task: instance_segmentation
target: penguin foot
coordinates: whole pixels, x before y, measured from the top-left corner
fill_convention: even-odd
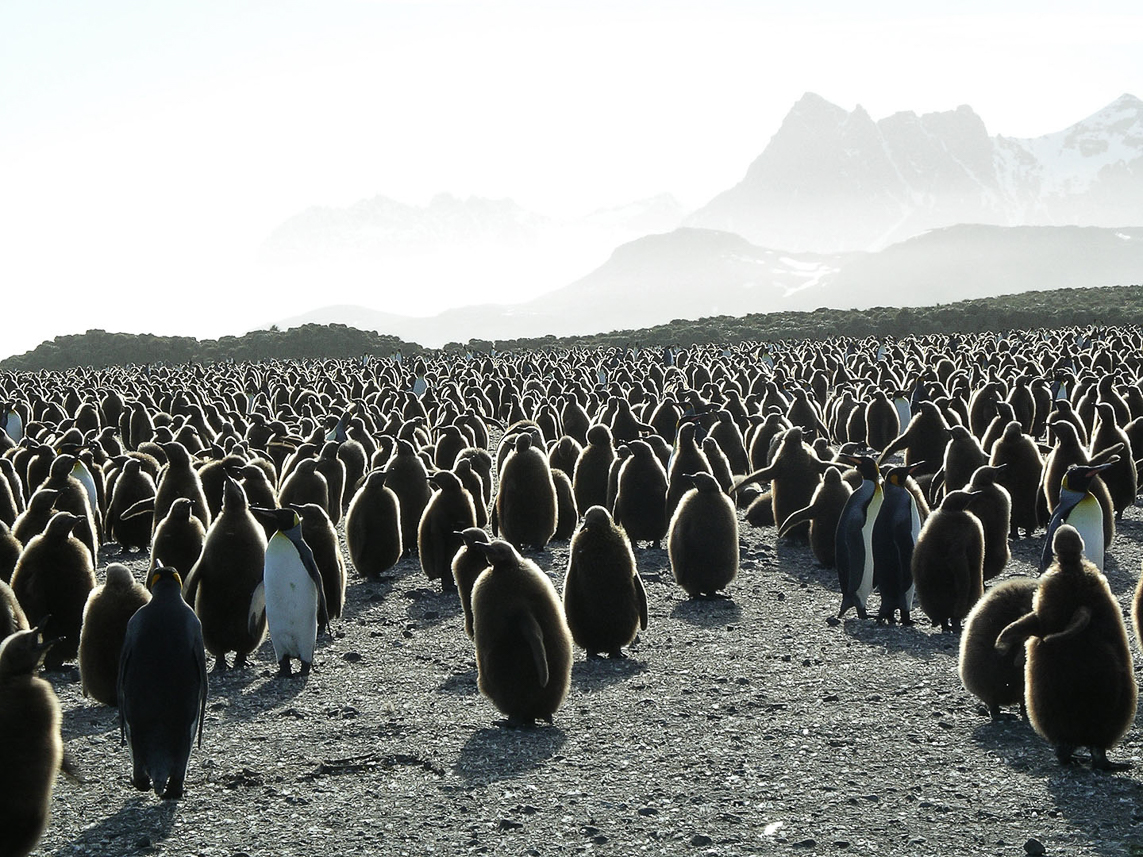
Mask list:
[[[215,660],[215,664],[212,672],[217,674],[226,672],[229,669],[224,656],[217,656]]]
[[[1109,772],[1113,772],[1130,770],[1133,766],[1130,762],[1112,762],[1107,758],[1105,749],[1100,748],[1090,747],[1093,770]]]
[[[587,652],[586,655],[587,660],[601,660],[602,656],[597,652]]]
[[[310,662],[301,661],[301,664],[299,674],[301,676],[306,676],[310,674],[312,666],[312,663]]]
[[[137,770],[133,773],[132,782],[133,787],[140,791],[149,791],[151,788],[151,782],[150,778],[144,771]]]
[[[534,718],[524,718],[517,715],[513,715],[505,719],[495,721],[494,725],[499,728],[515,730],[535,728],[535,723]]]
[[[627,659],[628,656],[622,650],[618,648],[608,654],[609,659]]]
[[[1073,763],[1074,759],[1074,753],[1075,747],[1072,745],[1063,744],[1055,746],[1055,752],[1058,760],[1061,765],[1069,765]]]
[[[279,662],[279,669],[277,675],[280,678],[289,678],[292,674],[289,657],[285,656]]]
[[[246,667],[246,653],[236,653],[233,665],[233,669],[242,669]]]
[[[182,798],[184,793],[184,783],[182,778],[178,778],[172,777],[168,783],[166,788],[160,796],[162,800],[177,800]]]

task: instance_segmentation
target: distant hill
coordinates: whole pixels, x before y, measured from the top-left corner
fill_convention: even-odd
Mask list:
[[[784,252],[757,247],[736,235],[710,230],[683,229],[643,238],[619,247],[605,264],[576,282],[532,301],[508,306],[482,305],[463,307],[428,318],[401,317],[354,307],[333,307],[274,321],[279,327],[332,322],[373,330],[431,347],[477,338],[491,340],[595,334],[615,329],[644,328],[680,319],[767,312],[811,310],[820,307],[922,306],[1022,292],[1143,282],[1143,228],[1019,227],[960,225],[933,231],[874,253],[818,254]]]
[[[688,217],[685,225],[734,232],[764,246],[823,252],[878,249],[927,231],[962,223],[1001,225],[1074,225],[1111,227],[1143,224],[1143,101],[1129,93],[1062,131],[1030,139],[989,137],[983,120],[969,107],[921,115],[904,111],[875,122],[861,106],[849,112],[810,92],[796,103],[761,154],[750,165],[743,179]]]

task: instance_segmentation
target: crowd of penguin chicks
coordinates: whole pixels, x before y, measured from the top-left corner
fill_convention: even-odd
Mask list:
[[[747,522],[808,543],[819,564],[837,569],[842,607],[866,618],[869,594],[879,592],[878,622],[911,624],[915,598],[934,625],[961,633],[961,679],[996,715],[1017,703],[1065,763],[1083,745],[1097,768],[1120,768],[1106,757],[1134,720],[1137,693],[1123,618],[1101,572],[1104,551],[1138,486],[1134,449],[1143,449],[1142,341],[1136,330],[1102,328],[1013,334],[750,344],[731,347],[583,349],[505,354],[110,369],[0,376],[7,399],[0,442],[0,725],[6,765],[26,775],[2,779],[4,853],[26,854],[42,833],[52,784],[63,759],[58,701],[35,669],[77,659],[85,695],[118,708],[136,787],[176,799],[205,714],[208,652],[217,671],[242,667],[268,631],[283,678],[296,658],[307,673],[322,626],[342,612],[348,575],[335,528],[343,526],[349,562],[358,575],[375,578],[414,550],[427,577],[458,593],[476,656],[479,689],[515,726],[550,721],[568,692],[573,646],[618,658],[647,624],[647,603],[633,547],[665,541],[674,581],[692,598],[722,598],[739,566],[738,506]],[[1009,580],[983,591],[1009,562],[1008,540],[1046,528],[1041,577]],[[113,562],[98,587],[93,559],[104,541],[151,554],[146,587]],[[571,537],[562,598],[529,553]]]

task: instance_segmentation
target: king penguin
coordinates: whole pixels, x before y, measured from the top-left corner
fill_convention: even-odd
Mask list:
[[[118,670],[127,624],[136,611],[150,600],[151,595],[145,587],[136,581],[127,567],[119,563],[112,563],[106,569],[105,582],[91,591],[84,608],[78,652],[78,662],[83,694],[111,707],[117,706]]]
[[[1108,513],[1091,490],[1093,479],[1119,459],[1116,455],[1109,461],[1096,465],[1072,465],[1065,473],[1060,485],[1059,502],[1048,526],[1040,562],[1040,572],[1044,571],[1052,562],[1052,546],[1056,531],[1063,524],[1068,524],[1077,530],[1084,541],[1086,558],[1102,572],[1104,565],[1105,538],[1105,519]]]
[[[22,857],[34,849],[48,823],[52,789],[63,760],[60,705],[51,684],[34,674],[54,641],[44,639],[39,629],[26,629],[7,637],[0,645],[0,756],[3,760],[3,770],[0,774],[0,854]]]
[[[883,501],[872,530],[872,544],[874,584],[880,593],[881,602],[877,618],[878,623],[895,624],[898,612],[902,626],[913,624],[910,615],[913,605],[915,590],[911,569],[912,555],[924,516],[916,497],[906,484],[911,472],[924,466],[924,461],[908,467],[900,466],[891,468],[886,472],[883,483]]]
[[[252,631],[261,620],[259,613],[263,611],[279,667],[279,677],[291,676],[290,657],[297,657],[301,662],[301,676],[310,673],[317,636],[329,624],[322,580],[311,550],[302,537],[300,516],[292,508],[271,510],[256,508],[253,514],[265,521],[273,520],[277,529],[266,547],[264,576],[251,604],[250,619]]]
[[[499,725],[515,727],[532,725],[537,719],[551,723],[569,688],[572,659],[572,640],[557,593],[548,576],[533,562],[524,558],[508,541],[497,539],[488,544],[474,543],[475,549],[483,553],[491,567],[480,574],[472,591],[473,626],[479,689],[508,719]]]
[[[193,610],[183,601],[181,579],[172,567],[159,567],[150,574],[151,601],[139,608],[128,623],[120,661],[117,692],[122,740],[130,746],[133,769],[132,784],[142,792],[151,788],[163,799],[181,798],[189,756],[196,737],[201,745],[207,694],[207,678],[202,627]]]
[[[843,597],[838,616],[843,616],[851,608],[856,608],[859,618],[867,618],[866,601],[873,587],[873,570],[874,564],[872,544],[874,526],[884,499],[882,480],[875,460],[869,456],[840,455],[839,461],[853,465],[862,477],[862,482],[846,502],[838,522],[835,547],[838,576]]]
[[[1026,641],[1025,695],[1029,718],[1036,731],[1052,745],[1061,764],[1071,764],[1076,746],[1089,747],[1094,770],[1124,770],[1131,764],[1109,762],[1105,751],[1115,746],[1134,722],[1138,692],[1122,611],[1103,574],[1084,558],[1084,544],[1076,528],[1062,523],[1056,530],[1052,544],[1056,561],[1041,577],[1031,611],[1005,628],[994,643],[1001,654]]]

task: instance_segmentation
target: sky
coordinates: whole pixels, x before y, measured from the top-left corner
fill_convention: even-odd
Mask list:
[[[276,225],[312,206],[344,206],[380,195],[422,206],[438,193],[511,199],[525,208],[551,217],[571,217],[667,192],[694,209],[739,181],[802,93],[814,92],[849,111],[860,104],[876,119],[904,110],[925,113],[970,104],[993,134],[1028,138],[1061,130],[1128,92],[1143,97],[1143,14],[1138,3],[991,2],[825,2],[797,4],[741,0],[580,0],[321,0],[137,0],[3,0],[0,4],[0,279],[10,308],[0,332],[0,358],[29,350],[45,339],[92,329],[215,337],[247,331],[333,303],[425,316],[453,305],[520,298],[560,286],[527,270],[454,272],[414,288],[315,270],[292,272],[264,265],[258,251]],[[606,253],[575,259],[567,283],[605,261]]]

